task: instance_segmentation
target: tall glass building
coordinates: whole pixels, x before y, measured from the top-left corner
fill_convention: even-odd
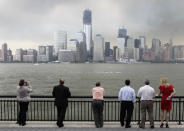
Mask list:
[[[117,38],[117,42],[118,46],[117,44],[118,48],[118,58],[116,58],[120,60],[124,58],[125,48],[125,38]]]
[[[140,48],[145,48],[146,44],[146,37],[145,36],[141,36],[139,37],[140,41]]]
[[[118,33],[118,38],[125,38],[127,35],[127,30],[124,28],[119,28]]]
[[[8,48],[6,43],[5,42],[2,46],[1,53],[2,58],[5,63],[7,60],[7,48]]]
[[[103,62],[104,60],[104,39],[101,34],[97,34],[95,38],[94,47],[94,52],[93,61],[98,62]]]
[[[85,11],[84,9],[83,16],[83,30],[86,36],[86,46],[88,54],[88,55],[91,59],[93,56],[93,49],[92,34],[92,14],[91,10],[86,9]]]
[[[54,32],[54,41],[55,53],[57,54],[59,50],[66,50],[67,48],[67,32],[65,31],[58,31]]]

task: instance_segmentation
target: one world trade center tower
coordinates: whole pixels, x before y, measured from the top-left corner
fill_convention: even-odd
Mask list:
[[[84,9],[83,16],[83,30],[86,36],[86,46],[88,54],[88,60],[92,60],[93,56],[93,48],[92,33],[92,14],[91,10],[86,9],[85,11]]]

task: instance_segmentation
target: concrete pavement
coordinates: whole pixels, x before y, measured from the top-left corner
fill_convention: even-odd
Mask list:
[[[59,130],[66,131],[104,131],[120,131],[124,130],[129,131],[139,131],[143,130],[145,131],[149,130],[154,131],[175,131],[184,131],[184,125],[177,125],[177,123],[175,122],[169,123],[170,128],[169,129],[165,128],[159,128],[159,124],[161,123],[155,122],[155,129],[150,129],[149,127],[149,123],[146,123],[146,127],[147,128],[143,129],[138,128],[138,126],[136,122],[132,122],[132,128],[128,129],[124,129],[126,128],[120,126],[119,122],[104,122],[104,127],[102,128],[95,128],[94,122],[64,122],[64,128],[59,128],[56,126],[56,122],[44,122],[28,121],[26,126],[22,127],[22,126],[17,125],[15,121],[11,122],[10,122],[4,121],[6,122],[0,122],[0,131],[38,131],[61,131]]]

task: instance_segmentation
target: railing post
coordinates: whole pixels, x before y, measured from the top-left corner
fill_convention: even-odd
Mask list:
[[[16,120],[18,123],[19,119],[19,104],[17,100],[16,104],[17,102],[17,118]]]
[[[182,125],[181,120],[181,98],[179,98],[179,121],[178,125]]]
[[[138,98],[138,123],[137,123],[139,126],[140,122],[141,117],[140,119],[141,115],[140,117],[141,113],[141,109],[139,108],[141,108],[140,103],[140,98]]]

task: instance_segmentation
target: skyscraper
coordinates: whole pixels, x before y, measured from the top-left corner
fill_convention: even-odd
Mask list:
[[[127,30],[124,28],[119,28],[118,33],[118,38],[126,38],[127,34]]]
[[[127,39],[127,44],[128,58],[130,59],[134,59],[134,39],[130,37]]]
[[[22,62],[23,60],[23,50],[21,49],[16,49],[14,59],[13,60],[18,62]]]
[[[105,56],[110,56],[110,42],[105,42]]]
[[[159,52],[161,47],[161,41],[158,39],[152,39],[152,49],[151,47],[152,51],[156,54],[154,55],[158,55]]]
[[[156,61],[160,61],[161,60],[161,56],[162,48],[161,41],[158,39],[152,39],[152,48],[151,49],[154,54],[155,58]]]
[[[46,55],[46,46],[39,46],[38,49],[38,55]]]
[[[93,47],[92,34],[92,15],[91,10],[86,9],[85,11],[84,9],[83,16],[83,30],[86,36],[86,46],[88,54],[88,56],[91,60],[93,56],[93,49],[94,45]]]
[[[78,40],[76,39],[70,39],[69,44],[69,48],[66,50],[71,50],[73,53],[73,62],[77,62],[75,63],[80,62],[81,62],[80,52],[81,50],[80,51],[81,47],[80,49],[81,46]]]
[[[140,46],[140,39],[135,39],[134,42],[134,46],[135,48],[139,48]]]
[[[39,46],[38,48],[38,52],[37,61],[40,62],[48,62],[53,61],[53,48],[55,48],[51,45],[46,45],[48,46]]]
[[[113,57],[116,58],[116,52],[118,47],[117,46],[113,46]]]
[[[86,42],[86,36],[84,32],[79,32],[75,35],[78,36],[76,38],[78,41],[80,45],[80,54],[81,62],[85,62],[87,59],[87,55]]]
[[[125,47],[127,46],[127,38],[128,38],[127,34],[127,30],[124,28],[119,28],[118,31],[118,35],[117,40],[118,44],[117,42],[118,46],[117,44],[118,47],[116,51],[117,51],[116,54],[116,60],[121,61],[123,59],[124,59],[126,53],[125,49],[126,51]]]
[[[162,54],[162,60],[164,61],[168,61],[172,60],[172,54],[173,56],[172,51],[172,44],[168,43],[166,43],[165,45],[164,43]]]
[[[47,61],[52,61],[53,59],[53,46],[52,45],[48,45],[47,47],[46,45],[46,53]]]
[[[134,39],[131,37],[130,36],[127,40],[127,47],[130,48],[134,48]]]
[[[39,46],[38,49],[37,62],[47,62],[48,60],[47,56],[46,55],[46,46]]]
[[[58,32],[54,32],[54,38],[55,50],[55,54],[57,54],[59,50],[66,50],[67,48],[67,32],[65,31],[56,31]]]
[[[145,36],[141,36],[139,37],[140,41],[140,48],[145,48],[146,44],[146,37]]]
[[[103,62],[104,60],[104,38],[101,36],[103,35],[97,34],[95,38],[94,47],[94,52],[93,61],[98,62]]]
[[[12,52],[9,48],[9,50],[7,50],[7,60],[8,62],[12,62],[13,61],[13,57]]]
[[[134,42],[135,51],[134,49],[135,52],[134,55],[135,60],[139,60],[140,58],[140,51],[139,46],[140,48],[140,39],[135,39]]]
[[[124,59],[125,47],[125,38],[117,38],[118,44],[118,50],[116,51],[119,51],[115,54],[118,54],[116,57],[117,60],[121,60]]]
[[[8,58],[7,56],[8,56],[7,52],[8,54],[7,49],[7,44],[5,42],[2,46],[1,54],[2,58],[3,61],[6,62],[7,62]]]
[[[34,49],[29,49],[24,52],[26,52],[23,56],[23,62],[29,62],[33,63],[37,62],[37,51]]]

